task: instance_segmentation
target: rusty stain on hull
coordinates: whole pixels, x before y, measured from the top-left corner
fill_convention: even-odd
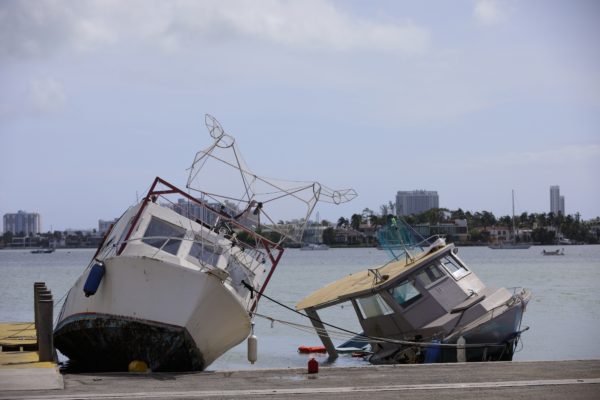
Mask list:
[[[113,316],[106,316],[95,314],[87,314],[73,316],[63,321],[57,328],[54,335],[55,346],[70,359],[69,367],[75,370],[96,371],[127,371],[128,364],[135,360],[144,361],[152,371],[199,371],[205,369],[205,363],[201,354],[187,330],[183,327]]]

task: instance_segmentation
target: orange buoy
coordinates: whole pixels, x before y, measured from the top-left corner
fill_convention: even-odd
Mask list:
[[[323,346],[299,346],[298,348],[298,352],[303,354],[316,353],[325,353],[327,349]]]

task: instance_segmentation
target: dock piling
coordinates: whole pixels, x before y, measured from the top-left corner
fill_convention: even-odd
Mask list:
[[[51,292],[47,288],[45,282],[34,282],[34,321],[36,332],[38,347],[39,362],[54,361],[53,330],[53,298]]]
[[[34,323],[36,331],[36,339],[39,341],[39,337],[37,334],[39,331],[38,326],[39,328],[39,314],[38,309],[39,293],[42,291],[47,291],[47,288],[45,282],[35,282],[34,285]]]

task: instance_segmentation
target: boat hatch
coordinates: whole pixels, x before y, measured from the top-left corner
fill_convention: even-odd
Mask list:
[[[461,263],[449,256],[440,257],[440,261],[444,268],[457,280],[468,274],[469,272]]]
[[[176,255],[182,242],[181,239],[185,236],[186,230],[180,227],[160,219],[153,216],[145,232],[142,242],[174,255]]]

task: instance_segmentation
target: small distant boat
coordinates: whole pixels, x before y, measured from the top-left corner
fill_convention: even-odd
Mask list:
[[[303,250],[329,250],[329,246],[323,243],[318,242],[323,239],[321,239],[319,235],[317,226],[319,226],[319,214],[317,211],[316,216],[316,226],[313,227],[312,231],[312,235],[316,243],[304,243],[302,244],[300,249]]]
[[[52,253],[56,250],[53,248],[42,248],[38,249],[35,249],[30,252],[33,254],[47,254]]]
[[[553,256],[564,255],[564,249],[558,249],[551,251],[543,250],[542,253],[545,256]]]
[[[301,250],[328,250],[329,248],[330,247],[324,244],[314,243],[308,243],[303,245],[302,244]]]
[[[516,230],[515,226],[514,203],[514,189],[512,192],[512,228],[511,237],[512,235],[511,241],[507,242],[502,242],[494,244],[487,246],[491,249],[529,249],[532,245],[528,243],[518,243],[515,239],[515,234]]]

